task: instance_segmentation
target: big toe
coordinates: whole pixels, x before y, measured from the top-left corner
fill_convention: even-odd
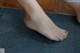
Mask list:
[[[52,34],[54,35],[52,36],[47,37],[51,40],[60,41],[61,41],[67,38],[68,32],[69,31],[64,30],[60,29],[62,30],[55,32],[57,33]]]
[[[68,32],[69,31],[64,30],[60,31],[60,32],[58,37],[60,41],[61,41],[67,38]]]

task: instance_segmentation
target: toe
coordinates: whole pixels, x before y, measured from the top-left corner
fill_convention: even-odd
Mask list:
[[[64,32],[65,34],[65,38],[68,34],[68,31],[66,30]]]
[[[60,41],[64,40],[65,38],[66,37],[62,34],[58,34],[60,35],[58,37]]]
[[[58,37],[60,41],[61,41],[67,38],[68,32],[69,31],[64,30],[61,34],[60,32]]]
[[[64,35],[64,39],[67,38],[68,34],[68,31],[64,30],[63,37]]]
[[[59,41],[61,40],[57,37],[53,35],[54,36],[48,37],[50,40]]]

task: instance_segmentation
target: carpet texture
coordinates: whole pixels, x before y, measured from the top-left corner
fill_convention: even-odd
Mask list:
[[[80,53],[80,25],[75,21],[75,17],[74,16],[70,16],[57,14],[47,14],[56,24],[58,26],[69,31],[69,33],[67,39],[63,40],[65,41],[59,42],[51,41],[46,38],[37,32],[28,28],[24,25],[23,18],[24,14],[23,10],[8,9],[6,8],[4,9],[3,10],[2,16],[0,13],[0,48],[4,48],[5,49],[5,53]],[[0,10],[2,13],[1,9]]]

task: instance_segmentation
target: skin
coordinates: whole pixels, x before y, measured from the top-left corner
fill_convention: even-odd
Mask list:
[[[60,41],[61,41],[67,38],[68,33],[69,32],[56,26],[54,23],[45,13],[36,0],[18,0],[18,1],[20,4],[24,9],[26,13],[25,12],[24,22],[27,27],[40,33],[46,37],[51,40]],[[70,3],[70,5],[71,5],[71,4]]]
[[[64,1],[73,8],[76,13],[76,17],[79,24],[80,22],[80,2],[70,2]]]

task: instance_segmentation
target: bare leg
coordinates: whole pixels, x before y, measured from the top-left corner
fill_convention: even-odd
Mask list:
[[[66,4],[67,3],[75,10],[77,18],[77,20],[80,24],[80,2],[67,2],[67,0],[66,0]]]
[[[60,28],[55,25],[51,20],[44,12],[37,2],[36,0],[18,0],[19,2],[25,10],[27,14],[26,15],[24,19],[26,26],[29,27],[29,28],[34,30],[42,34],[46,37],[50,39],[51,40],[60,41],[66,38],[68,33],[67,31]]]

